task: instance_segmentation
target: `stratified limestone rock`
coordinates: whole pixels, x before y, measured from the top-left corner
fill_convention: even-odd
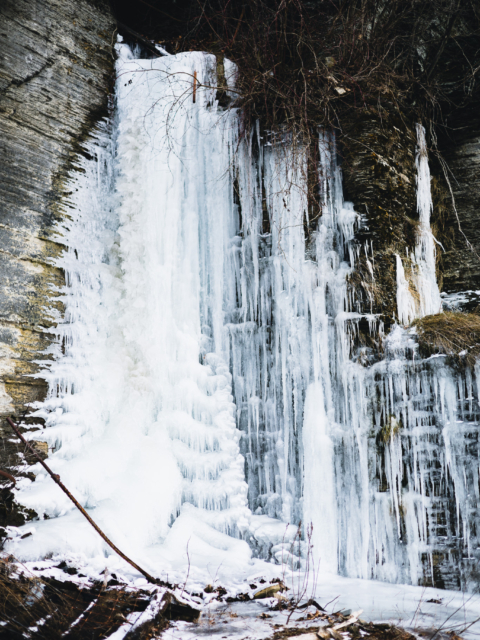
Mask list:
[[[55,316],[63,311],[55,292],[65,284],[63,272],[51,264],[62,250],[62,239],[53,232],[55,222],[69,212],[63,204],[65,179],[75,170],[74,162],[93,124],[107,112],[107,101],[113,74],[112,44],[115,26],[106,0],[3,0],[0,4],[0,203],[0,416],[24,413],[27,403],[44,398],[46,382],[33,376],[42,370],[38,362],[47,358],[53,335],[44,331],[55,324]],[[0,479],[0,545],[7,525],[19,525],[34,517],[35,513],[16,504],[7,479]],[[23,447],[13,441],[11,428],[4,423],[0,425],[0,469],[10,469],[22,459],[32,464]],[[42,458],[48,455],[46,443],[38,443]]]
[[[55,289],[64,285],[64,274],[50,263],[62,250],[61,239],[52,231],[56,220],[66,214],[62,205],[63,186],[84,140],[95,121],[106,113],[108,94],[113,72],[114,21],[106,0],[4,0],[0,6],[0,145],[2,159],[0,173],[0,415],[23,412],[26,403],[42,398],[46,389],[45,381],[30,376],[39,372],[40,368],[36,361],[46,358],[52,335],[43,331],[54,324],[54,312],[61,312],[61,304],[55,300]]]

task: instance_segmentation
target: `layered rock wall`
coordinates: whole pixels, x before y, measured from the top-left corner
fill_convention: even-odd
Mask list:
[[[60,303],[55,299],[57,288],[64,286],[64,274],[50,262],[62,251],[62,239],[53,232],[55,220],[68,214],[68,196],[64,187],[68,175],[75,170],[75,160],[82,151],[82,144],[97,120],[107,114],[108,97],[113,78],[113,43],[115,26],[107,0],[3,0],[0,4],[0,183],[0,418],[13,414],[20,416],[26,409],[26,404],[42,398],[46,391],[46,382],[34,376],[41,371],[41,361],[47,358],[52,339],[48,329],[54,325],[55,315],[62,312]],[[19,525],[36,514],[17,506],[8,487],[9,481],[2,477],[0,484],[0,545],[7,525]],[[21,451],[4,419],[0,423],[0,469],[7,469],[19,463],[18,453],[25,455],[27,462],[34,463],[32,455]]]
[[[38,360],[46,359],[51,337],[46,331],[53,323],[52,309],[62,310],[54,298],[54,288],[63,286],[64,276],[49,260],[62,250],[61,239],[52,232],[56,219],[68,211],[63,185],[68,174],[74,169],[75,157],[81,150],[81,144],[96,120],[106,114],[108,94],[113,74],[113,44],[115,24],[107,0],[4,0],[0,5],[0,147],[2,159],[0,172],[0,415],[23,412],[26,403],[41,398],[45,392],[45,382],[30,376],[39,372]]]

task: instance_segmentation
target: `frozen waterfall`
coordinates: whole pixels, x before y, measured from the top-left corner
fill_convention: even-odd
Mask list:
[[[358,245],[354,236],[363,223],[352,204],[344,201],[334,135],[319,131],[318,189],[321,215],[307,234],[307,156],[301,142],[280,135],[262,138],[257,130],[242,139],[236,110],[220,108],[216,94],[216,56],[200,53],[184,53],[152,60],[136,59],[128,47],[120,44],[114,119],[101,127],[72,183],[69,216],[58,230],[67,249],[56,263],[65,270],[68,285],[58,293],[66,309],[56,329],[57,347],[47,373],[49,397],[34,410],[46,423],[31,429],[30,438],[49,442],[51,466],[117,545],[155,571],[168,571],[176,552],[182,556],[188,543],[196,561],[227,558],[239,564],[250,562],[251,553],[279,564],[286,555],[301,564],[306,542],[292,550],[289,543],[299,522],[313,525],[313,554],[321,570],[357,577],[459,588],[473,585],[477,550],[479,484],[477,376],[468,370],[457,374],[439,357],[420,360],[413,331],[397,326],[384,338],[381,320],[362,308],[348,280],[360,251],[373,260],[369,247]],[[40,515],[34,535],[16,544],[15,554],[32,559],[54,553],[79,553],[101,564],[108,550],[39,467],[34,467],[36,482],[19,482],[18,499]],[[416,316],[439,312],[441,305],[435,278],[435,248],[430,226],[431,199],[425,134],[419,126],[417,164],[420,231],[413,262],[419,300],[412,299],[401,258],[397,257],[398,318],[405,326]],[[360,333],[385,344],[382,360],[359,343]],[[225,69],[233,98],[235,68],[227,63]]]

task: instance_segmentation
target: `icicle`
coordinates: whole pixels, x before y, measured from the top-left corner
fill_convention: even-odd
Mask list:
[[[415,259],[418,270],[415,284],[420,297],[419,304],[419,317],[441,312],[442,306],[436,278],[436,258],[435,241],[430,226],[430,216],[432,209],[431,184],[425,133],[424,127],[417,123],[417,154],[416,158],[417,176],[417,205],[420,226],[415,253]]]
[[[415,319],[416,315],[415,301],[410,291],[409,285],[406,279],[402,261],[399,255],[396,255],[397,290],[397,314],[400,321],[403,325],[408,325]]]
[[[417,153],[416,157],[417,179],[417,208],[419,216],[419,225],[415,250],[411,258],[412,265],[411,278],[413,286],[417,293],[416,301],[407,293],[409,289],[400,259],[397,255],[397,301],[398,317],[403,324],[408,324],[416,317],[421,317],[441,312],[442,306],[440,295],[436,279],[436,253],[435,242],[430,225],[430,217],[432,209],[430,174],[424,126],[417,124]]]
[[[311,524],[313,528],[313,549],[316,569],[319,565],[322,571],[336,572],[338,568],[337,553],[337,525],[336,500],[334,476],[334,450],[333,443],[328,434],[328,420],[324,407],[324,401],[322,384],[317,382],[310,385],[307,390],[304,415],[303,438],[305,472],[304,491],[304,509],[307,525]]]

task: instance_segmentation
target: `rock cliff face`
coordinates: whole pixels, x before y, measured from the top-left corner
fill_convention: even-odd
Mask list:
[[[54,318],[48,308],[61,310],[53,289],[64,284],[63,274],[49,263],[61,250],[61,238],[53,236],[52,227],[57,217],[65,215],[66,207],[63,185],[66,176],[74,169],[75,157],[81,150],[81,145],[96,119],[106,114],[108,93],[113,71],[112,45],[115,25],[107,0],[5,0],[0,5],[0,145],[2,160],[0,167],[0,415],[22,412],[26,403],[43,397],[46,383],[30,376],[40,371],[36,361],[45,358],[51,339],[44,330],[52,325]]]
[[[418,215],[416,208],[416,173],[414,163],[416,143],[412,122],[410,129],[388,119],[385,112],[381,118],[370,115],[352,123],[347,133],[349,145],[344,145],[342,163],[345,196],[354,202],[356,210],[363,214],[367,224],[360,239],[371,241],[376,260],[374,310],[381,313],[388,326],[396,317],[395,253],[405,258],[405,251],[413,248]],[[480,295],[472,293],[480,288],[480,120],[477,106],[456,115],[448,134],[442,136],[440,150],[444,165],[439,162],[433,149],[429,154],[432,172],[432,229],[441,246],[437,247],[437,278],[440,290],[449,293],[472,290],[464,309],[471,310],[479,305]],[[365,268],[360,257],[354,284],[362,286]],[[450,183],[445,178],[445,172]]]
[[[62,250],[62,240],[51,231],[57,218],[68,214],[68,195],[63,187],[66,178],[75,168],[75,159],[82,150],[81,144],[99,117],[106,115],[109,90],[113,77],[113,43],[115,24],[106,0],[3,0],[0,4],[0,191],[0,417],[24,412],[26,403],[42,398],[46,391],[45,381],[31,376],[41,370],[38,361],[47,358],[52,336],[44,331],[53,325],[56,311],[61,312],[61,306],[55,299],[55,289],[64,285],[64,274],[49,261]],[[16,505],[9,489],[0,488],[0,540],[3,525],[21,525],[31,515]],[[5,469],[18,462],[18,446],[10,440],[11,433],[3,419],[0,424],[0,468]]]
[[[384,109],[372,110],[364,112],[349,121],[345,128],[345,141],[342,146],[342,169],[346,199],[353,201],[356,211],[362,215],[366,225],[357,236],[359,241],[368,243],[375,257],[374,266],[374,281],[368,289],[369,271],[363,251],[359,257],[355,274],[350,281],[363,295],[364,308],[368,309],[371,300],[373,312],[382,314],[387,330],[397,317],[396,298],[396,255],[400,254],[406,264],[406,252],[414,248],[418,218],[416,202],[416,180],[415,157],[416,137],[413,123],[409,128],[393,110]]]

